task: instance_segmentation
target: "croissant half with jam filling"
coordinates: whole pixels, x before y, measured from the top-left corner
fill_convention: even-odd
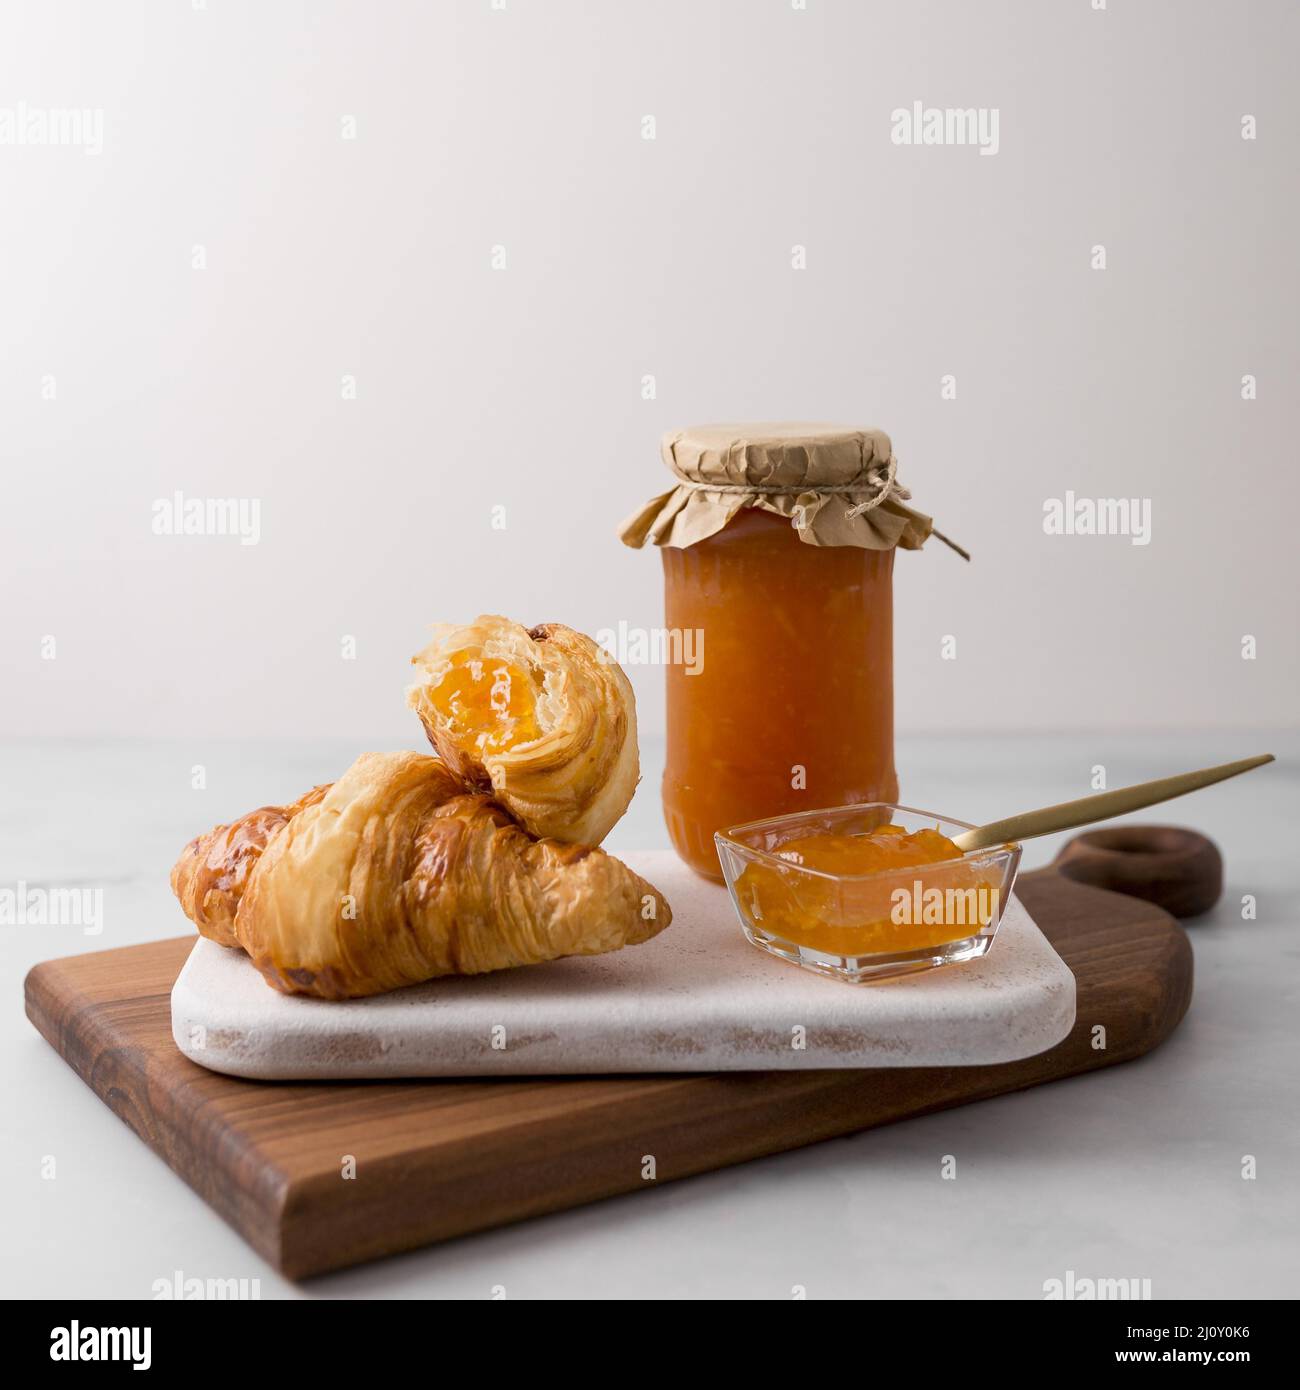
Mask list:
[[[635,704],[631,686],[621,668],[590,638],[560,623],[528,628],[499,616],[485,614],[469,625],[436,627],[434,641],[412,660],[421,676],[406,692],[438,754],[465,782],[488,791],[531,833],[573,843],[598,845],[627,808],[639,778]]]
[[[442,976],[480,972],[614,950],[648,940],[671,923],[671,910],[657,890],[603,850],[530,836],[486,795],[468,790],[438,758],[413,753],[362,755],[337,783],[315,789],[290,806],[259,809],[190,843],[171,873],[172,888],[201,934],[224,945],[243,947],[271,986],[285,993],[339,999],[371,995]]]

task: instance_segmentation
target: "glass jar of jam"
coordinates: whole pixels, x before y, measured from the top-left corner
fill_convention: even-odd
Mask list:
[[[623,540],[637,547],[649,540],[663,547],[667,649],[692,652],[693,661],[667,664],[667,755],[662,795],[669,834],[678,853],[697,873],[722,880],[713,834],[720,829],[769,816],[861,802],[897,802],[893,739],[892,575],[895,546],[918,548],[932,531],[929,519],[904,505],[890,442],[884,433],[819,425],[701,426],[665,436],[662,455],[680,482],[624,525]]]
[[[714,831],[759,818],[859,802],[897,802],[893,733],[892,610],[893,550],[806,546],[786,519],[758,509],[742,511],[719,533],[687,548],[664,547],[665,624],[669,631],[695,631],[696,667],[667,665],[667,758],[663,786],[665,816],[673,845],[692,869],[720,879]]]

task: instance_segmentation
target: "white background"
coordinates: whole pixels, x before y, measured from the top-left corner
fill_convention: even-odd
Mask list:
[[[917,504],[974,553],[969,567],[938,545],[899,558],[896,585],[899,730],[1292,726],[1297,678],[1297,518],[1296,5],[1146,0],[891,4],[774,0],[613,3],[247,4],[213,0],[197,12],[187,4],[9,4],[0,16],[0,105],[102,108],[104,150],[0,146],[0,456],[4,471],[0,734],[325,737],[420,744],[400,691],[429,623],[489,611],[595,629],[661,622],[659,556],[621,547],[616,523],[667,482],[656,452],[663,430],[709,419],[821,418],[889,430]],[[891,111],[915,102],[999,110],[1000,153],[891,144]],[[1151,499],[1153,542],[1044,535],[1043,502],[1066,493]],[[262,541],[152,535],[152,502],[185,495],[260,498]],[[661,673],[633,669],[646,736],[662,730]],[[1258,377],[1258,400],[1240,399],[1245,373]],[[957,377],[957,400],[940,400],[942,375]],[[957,637],[957,661],[939,659],[944,635]]]

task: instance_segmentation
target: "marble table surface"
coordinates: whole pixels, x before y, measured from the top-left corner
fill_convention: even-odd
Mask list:
[[[0,885],[103,888],[103,932],[92,937],[76,926],[0,925],[0,1058],[6,1103],[0,1116],[1,1297],[153,1297],[158,1281],[248,1278],[260,1297],[536,1297],[789,1298],[800,1288],[810,1297],[1041,1298],[1050,1279],[1149,1278],[1154,1298],[1300,1296],[1300,1205],[1295,1178],[1300,1130],[1300,913],[1295,842],[1300,826],[1300,735],[1294,733],[900,737],[899,766],[906,803],[975,822],[1086,793],[1099,763],[1111,787],[1270,749],[1280,763],[1137,819],[1189,825],[1213,835],[1226,855],[1226,889],[1219,907],[1189,927],[1197,963],[1192,1011],[1164,1047],[1135,1063],[747,1164],[295,1285],[270,1269],[82,1084],[24,1018],[22,976],[38,960],[182,934],[188,928],[166,885],[179,847],[198,829],[337,775],[363,745],[352,742],[34,742],[0,745]],[[644,748],[645,779],[632,809],[608,841],[614,852],[664,845],[656,794],[661,748]],[[1048,839],[1026,846],[1025,868],[1049,861],[1058,844]],[[191,788],[193,765],[206,767],[207,789]]]

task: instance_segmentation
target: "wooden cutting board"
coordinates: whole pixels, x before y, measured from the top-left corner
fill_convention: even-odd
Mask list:
[[[1022,876],[1016,892],[1077,979],[1077,1018],[1071,1034],[1051,1050],[1019,1061],[982,1066],[481,1081],[274,1083],[241,1080],[206,1071],[183,1056],[172,1041],[169,1002],[173,984],[194,943],[191,936],[42,963],[26,979],[26,1007],[33,1023],[89,1086],[267,1259],[290,1277],[303,1277],[445,1239],[1139,1057],[1168,1037],[1189,1006],[1192,988],[1191,946],[1172,916],[1154,903],[1090,886],[1114,881],[1190,912],[1207,908],[1218,894],[1218,851],[1192,832],[1125,827],[1123,845],[1096,846],[1100,831],[1072,842],[1052,867]],[[356,1177],[341,1176],[350,1155]]]

